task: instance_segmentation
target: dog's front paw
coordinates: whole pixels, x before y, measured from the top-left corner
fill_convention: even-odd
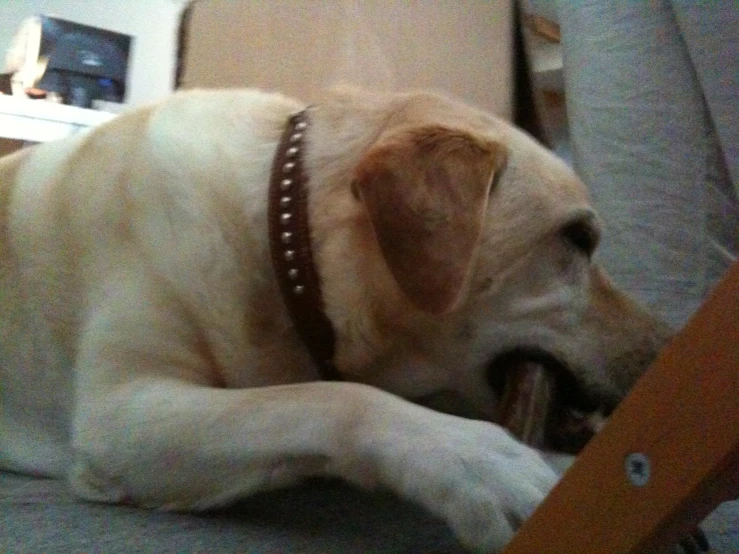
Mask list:
[[[498,438],[494,430],[487,433],[487,439],[481,437],[480,445],[487,443],[487,448],[472,448],[459,450],[451,459],[451,463],[442,467],[433,468],[441,475],[429,476],[431,483],[428,488],[435,497],[429,498],[432,511],[438,505],[438,513],[446,520],[462,542],[467,546],[481,552],[500,552],[524,521],[530,516],[557,482],[558,476],[541,458],[537,452],[504,434]]]
[[[487,422],[468,420],[424,410],[421,416],[413,409],[409,409],[405,418],[400,418],[374,433],[375,439],[364,444],[371,450],[366,452],[374,462],[374,470],[382,482],[400,494],[423,505],[446,520],[462,542],[476,552],[498,552],[509,542],[516,530],[532,513],[557,482],[558,476],[536,451],[514,439],[501,427]]]

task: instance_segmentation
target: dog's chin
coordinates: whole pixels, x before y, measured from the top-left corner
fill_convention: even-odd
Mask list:
[[[601,428],[607,417],[615,407],[617,401],[593,387],[578,380],[570,367],[561,358],[550,352],[540,348],[527,346],[511,349],[495,356],[487,368],[488,383],[495,392],[498,398],[502,397],[507,378],[512,370],[526,364],[535,364],[554,376],[554,399],[546,421],[540,423],[545,426],[546,449],[575,454],[579,452]]]

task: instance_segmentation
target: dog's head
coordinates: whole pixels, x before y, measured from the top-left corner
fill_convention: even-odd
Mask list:
[[[425,94],[393,98],[383,105],[375,98],[370,108],[358,101],[350,124],[334,124],[333,133],[355,133],[364,117],[375,124],[367,140],[339,139],[347,145],[362,144],[344,184],[332,186],[319,201],[337,206],[329,224],[316,231],[328,310],[338,332],[337,367],[350,377],[414,398],[443,393],[455,398],[454,410],[479,417],[495,418],[502,372],[507,361],[529,357],[552,367],[569,382],[572,403],[583,409],[600,405],[612,407],[632,385],[667,337],[666,328],[615,288],[603,270],[592,260],[602,229],[583,184],[565,164],[519,130],[500,120],[446,99]]]

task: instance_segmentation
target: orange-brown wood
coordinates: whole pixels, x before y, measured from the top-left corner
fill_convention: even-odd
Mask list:
[[[732,267],[698,312],[662,352],[656,361],[614,413],[602,431],[586,448],[564,478],[514,538],[503,554],[630,554],[667,551],[692,529],[720,502],[739,495],[739,263]],[[645,486],[633,486],[626,473],[626,457],[632,453],[644,453],[650,462],[651,474]]]

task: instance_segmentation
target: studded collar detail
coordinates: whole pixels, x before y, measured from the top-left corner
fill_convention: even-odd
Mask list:
[[[334,364],[335,336],[333,326],[325,313],[319,278],[313,261],[307,203],[307,178],[303,164],[303,154],[306,147],[305,136],[309,126],[308,109],[289,117],[273,160],[269,192],[268,221],[270,246],[272,261],[283,299],[290,315],[293,325],[307,348],[323,380],[340,380],[340,376]]]

